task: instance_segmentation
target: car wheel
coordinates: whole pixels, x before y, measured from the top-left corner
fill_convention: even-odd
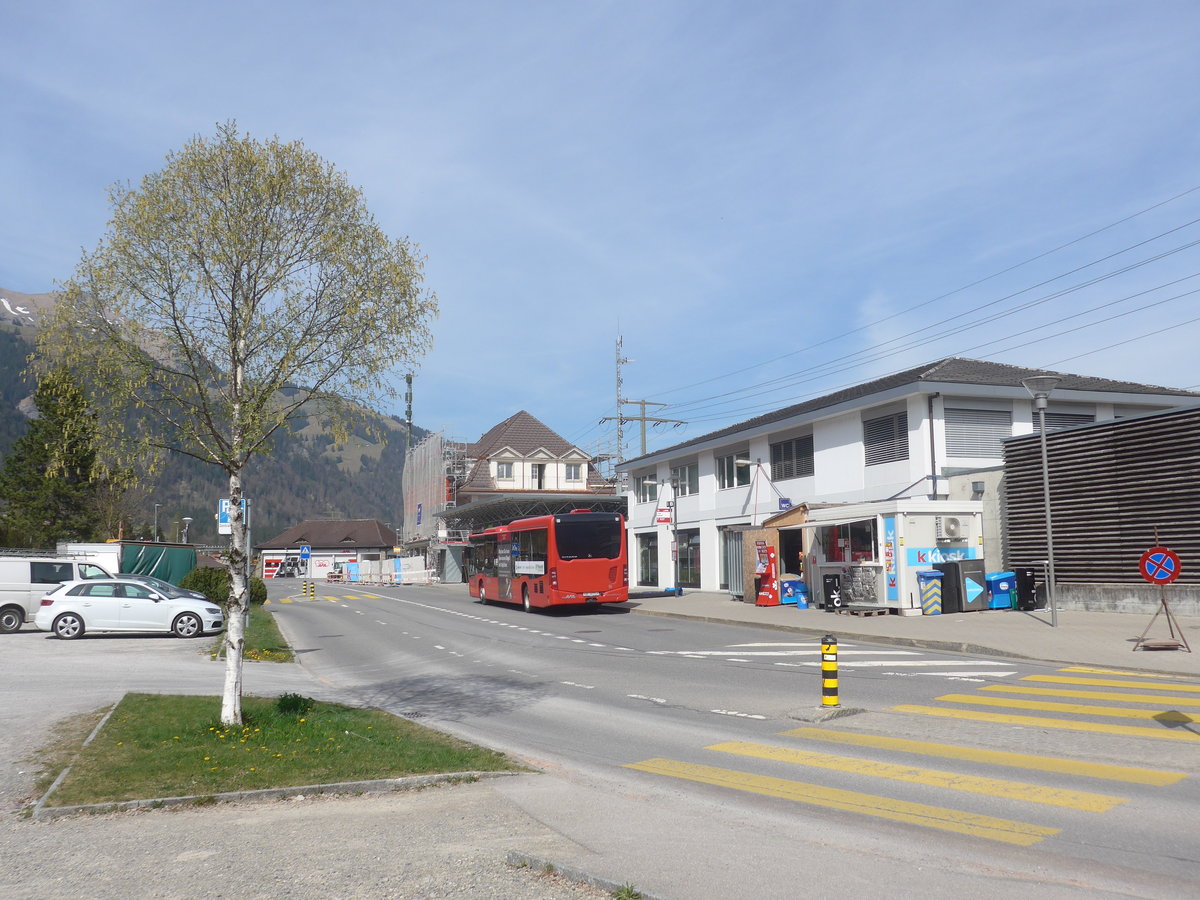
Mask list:
[[[531,612],[532,608],[529,597],[529,592],[528,585],[522,585],[522,604],[525,612]]]
[[[176,617],[172,625],[172,631],[177,637],[184,638],[198,637],[204,628],[199,617],[192,613],[184,613]]]
[[[488,599],[485,592],[485,583],[481,580],[478,586],[479,600],[482,605],[488,605]]]
[[[13,633],[18,631],[21,627],[24,621],[24,615],[22,610],[10,606],[0,610],[0,633]]]
[[[63,613],[54,620],[52,627],[53,633],[61,639],[66,640],[77,639],[84,634],[85,626],[81,617],[74,613]]]

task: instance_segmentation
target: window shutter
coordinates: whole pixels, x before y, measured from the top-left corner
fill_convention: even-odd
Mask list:
[[[956,408],[949,408],[945,408],[946,452],[950,457],[975,457],[998,458],[1003,457],[1002,440],[1012,435],[1011,411]]]

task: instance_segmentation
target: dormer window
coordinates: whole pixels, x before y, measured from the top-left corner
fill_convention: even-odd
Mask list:
[[[582,464],[578,463],[565,463],[565,479],[569,482],[575,482],[582,481]]]
[[[497,469],[496,480],[513,480],[513,462],[499,462],[496,465]]]

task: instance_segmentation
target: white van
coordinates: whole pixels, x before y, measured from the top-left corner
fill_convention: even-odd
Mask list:
[[[15,557],[0,557],[0,634],[17,632],[25,622],[32,622],[40,605],[41,599],[54,585],[67,581],[113,577],[103,568],[93,563],[61,557]]]

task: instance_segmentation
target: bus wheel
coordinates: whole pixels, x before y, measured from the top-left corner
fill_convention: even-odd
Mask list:
[[[522,604],[525,612],[531,612],[532,608],[529,597],[528,585],[522,585]]]
[[[488,601],[485,591],[485,583],[481,580],[478,585],[479,589],[479,600],[482,605],[487,605]]]

